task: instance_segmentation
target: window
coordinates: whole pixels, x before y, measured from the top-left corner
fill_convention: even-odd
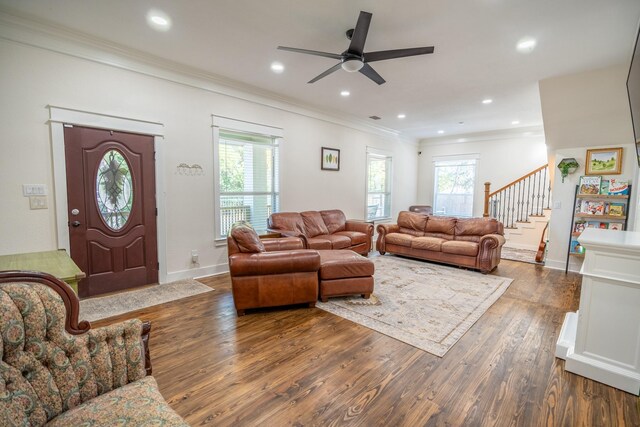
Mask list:
[[[368,148],[367,153],[367,214],[366,216],[368,220],[387,218],[391,217],[391,179],[392,157]]]
[[[267,219],[271,213],[279,211],[279,193],[278,138],[272,135],[258,134],[214,127],[214,155],[217,159],[216,194],[216,239],[223,239],[227,236],[232,224],[238,221],[247,221],[257,230],[265,230],[267,226]]]
[[[476,171],[476,159],[464,158],[459,159],[434,161],[435,176],[434,197],[434,215],[441,215],[463,217],[469,217],[473,216],[473,207],[474,191]]]

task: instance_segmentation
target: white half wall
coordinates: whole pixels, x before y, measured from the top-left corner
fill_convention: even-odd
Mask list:
[[[418,182],[418,202],[422,204],[433,205],[434,195],[434,157],[453,155],[459,155],[478,154],[477,173],[476,183],[474,191],[474,203],[473,216],[482,216],[484,200],[484,182],[491,182],[492,191],[501,187],[547,163],[547,154],[543,132],[539,127],[479,134],[457,135],[453,137],[428,139],[420,141],[419,148],[421,152],[419,159]]]
[[[70,55],[0,39],[0,91],[3,101],[0,105],[0,168],[2,211],[0,226],[0,254],[40,251],[57,248],[55,201],[47,104],[114,116],[144,120],[164,124],[164,174],[166,192],[167,280],[226,271],[226,247],[216,247],[214,243],[214,207],[213,174],[218,173],[213,163],[211,120],[212,114],[283,128],[284,134],[281,155],[281,209],[292,211],[337,208],[342,209],[349,218],[365,218],[366,146],[387,150],[393,154],[393,214],[416,202],[417,145],[390,134],[380,133],[325,119],[312,112],[267,105],[214,91],[195,85],[192,78],[189,84]],[[22,184],[46,184],[48,191],[49,209],[29,210],[28,198],[22,196]],[[341,150],[340,172],[320,171],[320,149],[323,145]],[[200,164],[206,173],[200,176],[178,175],[176,166],[181,163]],[[199,250],[200,265],[195,267],[191,263],[191,249]]]

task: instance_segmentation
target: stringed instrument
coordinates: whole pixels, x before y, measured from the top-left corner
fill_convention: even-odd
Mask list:
[[[547,230],[549,224],[548,221],[543,230],[538,250],[535,257],[535,261],[539,263],[543,262],[544,255],[546,247],[547,242],[546,244],[545,234]]]

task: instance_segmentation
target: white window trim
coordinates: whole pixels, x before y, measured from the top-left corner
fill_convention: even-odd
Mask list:
[[[66,164],[64,144],[64,124],[68,124],[148,135],[154,136],[154,149],[156,153],[155,169],[156,191],[156,206],[159,212],[156,218],[157,232],[157,252],[159,265],[159,283],[165,283],[167,279],[167,253],[165,197],[164,164],[165,157],[164,148],[164,124],[136,119],[121,117],[49,105],[49,122],[51,134],[55,198],[55,213],[57,232],[57,242],[58,248],[65,249],[70,254],[70,243],[68,221],[68,204],[66,178]]]
[[[470,160],[475,160],[474,169],[474,181],[472,203],[472,209],[471,218],[476,217],[476,202],[478,195],[478,168],[481,155],[478,153],[471,153],[467,154],[462,154],[438,156],[432,156],[433,168],[433,198],[432,203],[434,214],[435,216],[436,207],[437,183],[436,170],[437,166],[436,163],[449,161]]]
[[[364,213],[363,218],[368,221],[381,222],[389,221],[393,216],[393,152],[372,147],[366,146],[365,167],[365,186],[364,209]],[[369,192],[368,189],[369,167],[369,155],[384,157],[390,158],[391,168],[389,175],[389,181],[388,185],[389,191],[389,204],[390,208],[389,215],[387,216],[375,218],[371,220],[368,219],[368,196]]]
[[[284,135],[283,129],[251,122],[233,119],[221,116],[212,115],[213,158],[214,164],[214,171],[213,175],[214,181],[214,243],[216,247],[226,246],[226,237],[217,238],[218,228],[221,220],[220,213],[220,192],[219,153],[219,145],[220,129],[233,130],[246,133],[251,133],[261,135],[267,135],[275,138],[276,144],[281,148]],[[280,172],[277,178],[277,184],[278,192],[280,195],[281,183]]]

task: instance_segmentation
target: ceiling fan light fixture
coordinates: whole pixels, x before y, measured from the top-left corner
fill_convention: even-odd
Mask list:
[[[364,65],[364,63],[362,60],[355,58],[351,59],[348,59],[342,62],[341,66],[343,70],[347,71],[348,72],[356,72],[360,70]]]

